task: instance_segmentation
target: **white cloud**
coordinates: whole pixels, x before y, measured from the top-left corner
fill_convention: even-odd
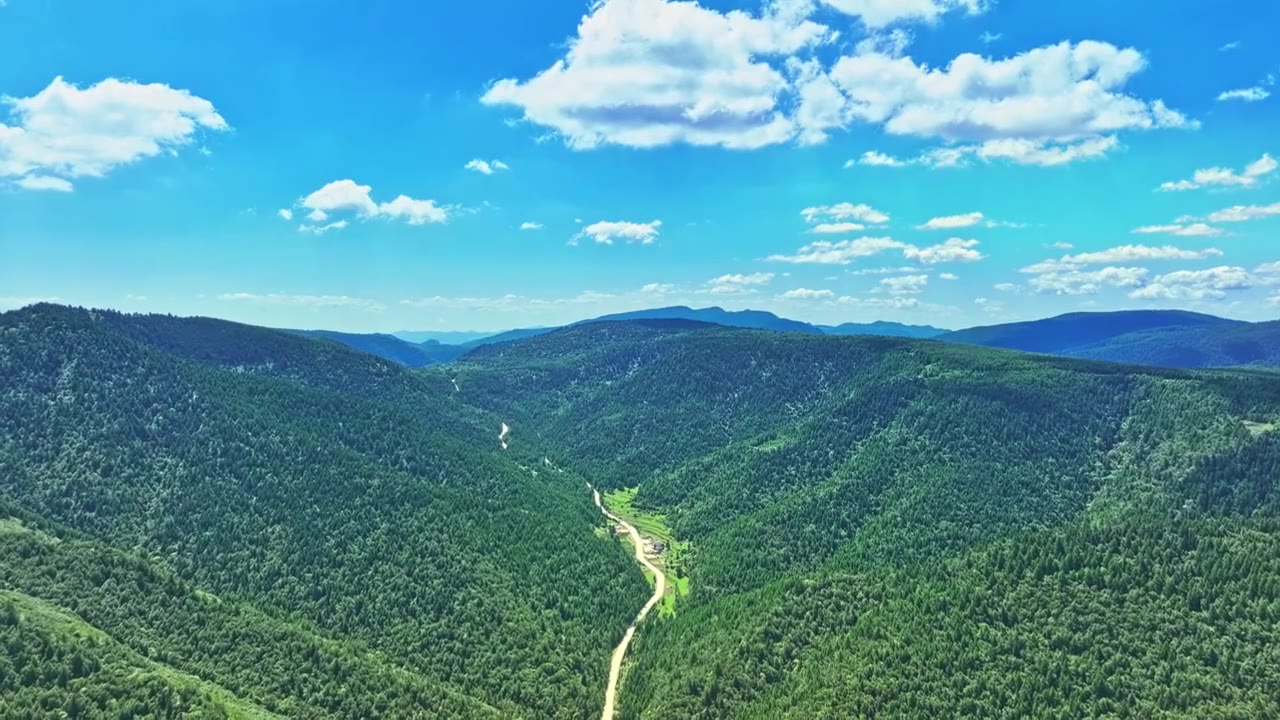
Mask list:
[[[1202,223],[1195,223],[1191,224],[1178,224],[1147,226],[1136,228],[1132,232],[1136,234],[1168,234],[1185,237],[1210,237],[1222,235],[1224,230]]]
[[[985,256],[974,248],[979,245],[979,241],[971,239],[951,238],[944,243],[924,248],[908,246],[903,249],[904,255],[907,259],[929,265],[950,262],[960,262],[967,263],[981,261]]]
[[[889,250],[901,250],[905,244],[887,237],[865,237],[835,242],[827,241],[819,241],[803,246],[793,255],[776,254],[768,257],[766,261],[798,264],[848,264],[858,258],[875,256]]]
[[[466,163],[463,168],[486,175],[491,175],[498,171],[510,170],[509,166],[499,160],[487,161],[480,159],[473,159]]]
[[[403,220],[412,225],[445,222],[449,216],[450,208],[438,205],[432,200],[418,200],[402,194],[390,201],[378,205],[371,196],[372,186],[358,184],[349,178],[331,182],[299,200],[296,207],[309,211],[306,216],[310,223],[300,225],[298,230],[318,234],[332,230],[340,230],[350,225],[346,219],[323,224],[333,213],[351,213],[356,217],[363,219],[378,217],[395,220]],[[293,210],[283,209],[277,214],[287,221],[293,218]]]
[[[966,214],[950,216],[936,217],[921,225],[917,226],[917,229],[928,230],[955,229],[959,228],[972,227],[984,221],[984,215],[980,211]]]
[[[646,294],[663,295],[673,291],[677,288],[674,284],[664,283],[649,283],[641,287],[641,292]]]
[[[1239,48],[1241,45],[1241,41],[1231,41],[1221,46],[1219,49],[1222,52],[1229,52]]]
[[[813,223],[821,221],[857,221],[865,223],[880,224],[889,222],[890,216],[865,204],[856,205],[846,202],[828,206],[818,206],[806,208],[800,212],[806,222]]]
[[[809,232],[816,234],[838,234],[861,231],[866,229],[866,225],[844,222],[846,223],[825,223],[814,226]]]
[[[905,167],[908,163],[893,156],[876,151],[866,151],[859,159],[846,161],[844,168],[849,168],[855,165],[877,166],[884,167]]]
[[[905,259],[928,265],[950,262],[974,262],[985,258],[980,252],[974,249],[979,243],[975,240],[953,238],[941,244],[922,248],[886,237],[865,237],[834,242],[820,241],[807,244],[791,255],[777,254],[766,257],[765,261],[801,264],[847,265],[860,258],[876,256],[889,251],[900,251]]]
[[[906,295],[915,295],[923,292],[928,283],[929,277],[925,275],[906,276],[886,278],[880,281],[875,291],[897,296]]]
[[[1232,223],[1243,222],[1275,216],[1280,216],[1280,202],[1266,206],[1236,206],[1215,212],[1209,215],[1207,219],[1211,222],[1224,223]]]
[[[539,230],[543,228],[543,226],[541,223],[530,221],[526,221],[521,224],[520,229],[521,231]]]
[[[1004,282],[993,285],[993,288],[1001,292],[1014,293],[1016,294],[1022,292],[1022,286],[1015,283]]]
[[[899,267],[890,267],[866,268],[855,270],[845,270],[846,274],[853,276],[868,276],[898,274],[915,274],[922,271],[920,268],[911,266],[901,266]]]
[[[44,175],[27,175],[18,179],[15,183],[18,187],[28,190],[41,191],[72,192],[74,187],[71,182],[63,178]]]
[[[821,289],[799,288],[787,291],[779,295],[779,299],[790,300],[824,300],[834,298],[834,294],[831,290]]]
[[[316,225],[304,223],[298,226],[299,232],[321,235],[334,230],[341,230],[346,228],[350,224],[345,219],[334,222],[321,225]]]
[[[0,124],[0,177],[30,189],[66,191],[72,178],[101,177],[117,167],[165,153],[174,153],[195,141],[202,130],[221,131],[230,127],[210,102],[187,91],[174,89],[164,84],[144,84],[110,78],[83,89],[58,77],[33,97],[0,97],[0,102],[9,107],[13,125]]]
[[[580,238],[590,238],[599,244],[612,245],[615,240],[621,240],[627,243],[635,243],[646,245],[654,243],[659,235],[659,229],[663,223],[659,220],[655,220],[648,223],[637,223],[621,221],[608,222],[604,221],[589,225],[570,240],[571,244],[576,244]]]
[[[809,9],[798,3],[771,3],[766,13],[758,17],[743,11],[717,12],[693,2],[658,0],[605,0],[595,3],[581,21],[564,57],[529,80],[501,79],[490,86],[481,99],[485,104],[518,106],[526,121],[549,128],[575,149],[590,149],[606,144],[651,147],[680,143],[750,149],[791,140],[801,133],[797,121],[788,115],[782,100],[796,93],[796,84],[776,64],[802,50],[826,43],[836,36],[829,28],[806,19]],[[793,69],[805,83],[821,82],[804,64]]]
[[[1142,53],[1093,40],[1037,48],[1005,60],[990,60],[974,54],[961,54],[943,69],[916,64],[912,59],[873,53],[845,57],[836,62],[830,75],[848,96],[856,118],[883,125],[892,134],[934,137],[950,141],[984,143],[1008,139],[1036,143],[1109,142],[1104,139],[1120,131],[1175,127],[1195,127],[1195,123],[1156,100],[1148,103],[1122,91],[1125,84],[1147,66]]]
[[[939,275],[939,279],[947,281],[955,281],[959,280],[959,276],[952,273],[942,273]]]
[[[307,217],[315,222],[320,222],[327,218],[328,213],[340,211],[351,211],[363,217],[371,217],[378,214],[378,207],[370,195],[372,188],[367,185],[360,185],[349,179],[345,179],[331,182],[303,198],[298,204],[303,208],[313,212]]]
[[[295,215],[291,209],[284,208],[277,211],[277,216],[286,221],[291,221]]]
[[[1042,274],[1031,279],[1028,284],[1037,293],[1075,296],[1096,294],[1102,287],[1132,288],[1141,286],[1149,272],[1146,268],[1128,267],[1106,267],[1096,270],[1066,269]]]
[[[370,299],[340,295],[303,295],[274,293],[268,294],[260,294],[241,292],[218,295],[218,300],[253,304],[285,306],[307,307],[316,309],[333,308],[354,308],[380,312],[385,307],[380,303]]]
[[[1070,270],[1089,265],[1107,265],[1130,262],[1197,260],[1223,256],[1222,250],[1211,248],[1200,250],[1191,250],[1170,246],[1125,245],[1100,251],[1063,256],[1061,259],[1044,261],[1022,269],[1024,273],[1040,274]]]
[[[727,274],[708,280],[706,292],[717,295],[737,295],[754,293],[756,287],[765,285],[772,281],[775,276],[773,273],[754,273],[750,274]]]
[[[1253,287],[1253,280],[1244,268],[1223,266],[1204,270],[1186,270],[1169,273],[1157,277],[1148,284],[1130,293],[1130,297],[1136,299],[1167,300],[1208,300],[1225,298],[1228,292],[1246,290]]]
[[[1246,102],[1256,102],[1264,100],[1270,97],[1271,92],[1260,86],[1251,87],[1231,90],[1220,93],[1217,97],[1217,101],[1221,102],[1225,101],[1238,100]]]
[[[973,154],[986,161],[1001,159],[1012,161],[1017,164],[1049,167],[1067,164],[1078,160],[1095,159],[1100,158],[1119,146],[1119,140],[1113,135],[1089,138],[1073,143],[1054,143],[1043,141],[1014,138],[991,140],[970,149]]]
[[[389,203],[383,203],[378,206],[378,214],[395,219],[404,219],[411,225],[421,225],[429,223],[441,223],[446,221],[448,217],[447,209],[437,205],[433,200],[417,200],[402,194]]]
[[[1004,36],[1000,33],[994,33],[990,31],[984,31],[979,38],[984,44],[991,44],[999,40]]]
[[[1257,184],[1260,179],[1275,171],[1280,165],[1271,155],[1265,153],[1261,158],[1247,165],[1243,171],[1239,173],[1227,168],[1216,167],[1196,170],[1192,179],[1166,182],[1159,187],[1160,191],[1184,191],[1214,186],[1237,187],[1251,187]]]
[[[848,296],[842,296],[834,300],[836,304],[866,309],[881,310],[917,310],[921,309],[942,310],[947,309],[922,304],[918,298],[907,296],[898,296],[863,298]]]
[[[955,10],[963,10],[971,15],[980,14],[986,10],[990,3],[985,0],[822,0],[825,4],[847,14],[857,16],[866,27],[873,29],[882,28],[896,23],[909,22],[935,23],[943,13]]]

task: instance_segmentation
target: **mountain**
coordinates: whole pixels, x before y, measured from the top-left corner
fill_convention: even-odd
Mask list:
[[[952,331],[929,326],[906,325],[898,323],[882,321],[878,321],[871,323],[864,324],[856,323],[847,323],[836,326],[818,326],[825,334],[838,336],[857,335],[865,335],[899,337],[926,339],[938,337]]]
[[[750,310],[728,311],[718,307],[695,309],[684,306],[666,307],[607,315],[582,322],[599,322],[658,319],[670,319],[689,320],[731,327],[814,334],[821,334],[821,329],[807,323],[781,318],[770,312]]]
[[[607,537],[580,475],[541,466],[542,451],[517,428],[508,451],[497,442],[501,418],[461,402],[452,383],[334,343],[228,322],[38,305],[0,315],[0,638],[21,655],[0,655],[0,716],[31,709],[34,698],[51,714],[84,715],[93,706],[114,717],[143,716],[147,707],[170,709],[156,716],[311,717],[481,717],[580,718],[598,714],[610,650],[647,596],[645,579],[622,546]]]
[[[443,345],[461,345],[471,341],[489,337],[496,333],[490,332],[462,331],[397,331],[391,334],[412,344],[420,344],[437,343]]]
[[[1202,314],[1183,311],[1121,311],[1097,313],[1074,313],[1041,320],[966,329],[938,336],[943,341],[1050,354],[1067,354],[1076,349],[1102,344],[1131,333],[1170,329],[1199,330],[1236,326],[1244,323]]]
[[[1270,716],[1278,712],[1280,603],[1280,378],[1266,373],[1142,368],[900,338],[791,335],[716,327],[631,322],[581,325],[517,342],[479,348],[450,369],[462,400],[503,416],[547,444],[553,462],[572,466],[606,487],[636,487],[634,506],[665,520],[682,546],[689,594],[676,601],[674,614],[642,625],[620,695],[623,718],[922,717]]]
[[[332,341],[409,367],[420,367],[431,364],[452,361],[465,352],[464,348],[432,341],[415,344],[388,334],[358,334],[321,330],[290,330],[296,334],[322,340]]]

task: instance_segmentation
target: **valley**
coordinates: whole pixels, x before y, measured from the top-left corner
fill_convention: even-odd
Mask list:
[[[655,719],[896,716],[1266,716],[1280,710],[1280,566],[1280,377],[1264,371],[1138,367],[909,338],[791,333],[654,318],[586,324],[477,348],[453,363],[411,369],[332,342],[227,322],[39,306],[0,315],[0,629],[22,660],[0,663],[0,711],[36,702],[52,708],[179,707],[232,717],[471,717]]]

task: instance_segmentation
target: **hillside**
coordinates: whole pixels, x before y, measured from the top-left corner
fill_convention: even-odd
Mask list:
[[[690,594],[673,615],[642,627],[621,694],[624,718],[928,716],[1269,716],[1278,712],[1279,529],[1276,479],[1280,474],[1280,379],[1266,375],[1155,370],[895,338],[837,338],[686,326],[604,322],[471,353],[456,369],[462,399],[512,416],[559,449],[554,456],[611,486],[639,486],[635,504],[664,514],[690,550]]]
[[[926,339],[938,337],[951,331],[930,326],[908,325],[892,322],[879,321],[871,323],[846,323],[836,326],[818,326],[824,334],[837,336],[858,335],[867,335]]]
[[[420,367],[437,363],[450,362],[463,354],[465,350],[459,346],[447,345],[436,342],[411,343],[389,334],[365,334],[345,333],[323,330],[291,330],[296,334],[317,339],[331,341],[410,367]]]
[[[943,341],[1125,363],[1191,368],[1249,366],[1280,366],[1280,322],[1249,323],[1182,311],[1126,311],[1109,313],[1076,313],[1043,320],[968,329],[938,336]]]
[[[503,453],[497,441],[499,418],[459,403],[451,385],[333,343],[221,321],[132,315],[39,305],[0,315],[0,499],[10,518],[0,556],[0,590],[77,616],[121,650],[102,666],[121,667],[137,654],[268,712],[297,717],[381,717],[585,717],[597,712],[610,649],[647,593],[644,578],[621,546],[597,533],[601,521],[577,475],[531,470],[543,456],[529,439]],[[133,688],[113,674],[103,680],[109,691],[145,704],[176,690]],[[49,632],[24,642],[64,646],[67,640]],[[36,675],[24,678],[29,687],[51,688]],[[39,672],[59,673],[53,660]]]

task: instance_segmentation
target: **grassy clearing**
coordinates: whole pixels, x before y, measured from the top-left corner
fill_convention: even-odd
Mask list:
[[[1253,435],[1257,436],[1277,430],[1278,426],[1276,423],[1262,423],[1247,420],[1243,421],[1245,426]]]
[[[604,504],[610,511],[632,525],[645,537],[665,543],[667,549],[652,561],[663,569],[667,576],[667,591],[658,607],[660,615],[669,616],[675,613],[678,598],[686,596],[691,588],[686,572],[686,564],[691,544],[677,540],[664,515],[635,508],[634,503],[639,487],[608,492],[603,497]],[[646,570],[646,576],[652,585],[655,581]]]

